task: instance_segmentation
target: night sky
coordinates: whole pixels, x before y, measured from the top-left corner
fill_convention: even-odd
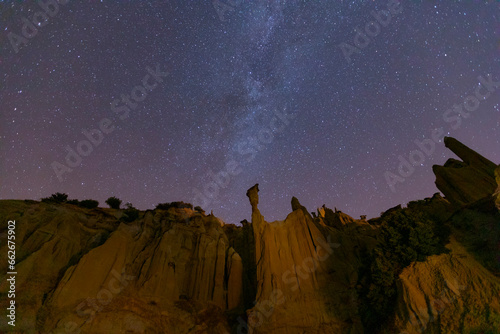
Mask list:
[[[456,138],[496,163],[500,163],[500,88],[494,83],[500,80],[500,5],[498,1],[405,1],[400,4],[389,1],[176,1],[72,1],[43,9],[34,1],[0,1],[0,199],[39,199],[61,191],[76,199],[98,199],[103,207],[105,199],[114,195],[140,209],[151,209],[159,202],[184,201],[199,205],[231,224],[250,217],[251,207],[244,193],[256,183],[260,183],[260,208],[267,220],[284,219],[291,210],[290,199],[295,196],[311,211],[324,204],[354,216],[367,215],[373,218],[394,205],[431,196],[437,191],[431,167],[453,156],[440,141],[432,152],[433,129]],[[403,176],[398,172],[399,156],[416,165]],[[418,153],[417,141],[425,140],[427,153]],[[385,176],[392,175],[392,190]]]

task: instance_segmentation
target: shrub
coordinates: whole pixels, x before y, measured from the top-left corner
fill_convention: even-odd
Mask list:
[[[176,201],[178,202],[162,203],[158,204],[155,208],[155,209],[162,210],[167,210],[173,207],[174,208],[186,208],[193,209],[193,205],[189,203],[187,203],[180,201]]]
[[[472,207],[460,210],[460,211],[452,217],[452,223],[455,228],[454,233],[458,241],[462,243],[475,257],[481,264],[496,275],[500,277],[500,254],[499,250],[500,244],[500,212],[492,213],[483,210],[483,208]]]
[[[205,213],[205,212],[200,206],[196,206],[195,208],[194,206],[194,210],[201,213]]]
[[[50,197],[42,198],[41,201],[43,202],[62,203],[63,203],[67,202],[68,196],[67,194],[58,192],[54,194],[53,193]]]
[[[55,203],[65,203],[73,205],[77,205],[77,206],[90,209],[97,208],[99,204],[99,202],[95,200],[87,199],[88,200],[79,201],[78,199],[74,199],[68,200],[68,195],[64,193],[55,193],[51,197],[41,198],[42,202]]]
[[[104,202],[111,208],[114,209],[120,209],[120,206],[122,202],[121,200],[114,196],[110,197]]]
[[[392,314],[396,299],[396,280],[403,269],[415,261],[424,261],[428,256],[445,252],[444,243],[448,236],[438,237],[442,223],[431,220],[422,213],[398,207],[394,210],[388,211],[381,216],[379,221],[381,230],[378,244],[372,252],[367,270],[368,282],[362,294],[366,300],[368,306],[363,317],[366,326],[372,328],[383,323],[382,319],[387,319],[388,315]]]
[[[126,208],[124,211],[124,215],[119,219],[122,221],[127,222],[131,222],[135,220],[139,217],[139,210],[138,210],[130,203],[126,203]]]
[[[78,203],[78,206],[85,208],[91,209],[96,208],[98,207],[99,203],[98,201],[89,199],[85,199],[87,200],[83,200]]]

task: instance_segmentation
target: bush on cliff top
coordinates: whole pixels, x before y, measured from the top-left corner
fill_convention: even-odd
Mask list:
[[[114,196],[111,197],[109,197],[105,202],[110,208],[115,209],[120,209],[120,206],[122,202],[123,201]]]
[[[89,199],[84,200],[80,201],[76,199],[74,199],[68,200],[68,196],[66,193],[62,193],[56,192],[58,193],[53,194],[49,197],[42,198],[41,201],[45,203],[61,204],[63,203],[75,205],[81,207],[90,209],[97,208],[99,204],[99,202],[95,200]]]
[[[444,246],[448,238],[449,231],[442,226],[442,222],[435,222],[422,213],[408,209],[397,208],[396,210],[390,210],[380,217],[381,229],[378,246],[373,250],[365,270],[369,280],[361,293],[367,307],[361,311],[367,328],[373,328],[383,324],[382,319],[386,319],[393,312],[396,301],[396,280],[403,269],[415,261],[423,261],[429,256],[447,251]]]
[[[122,221],[127,222],[131,222],[135,220],[139,217],[139,210],[134,207],[131,203],[126,203],[126,208],[123,213],[125,214],[119,219]]]
[[[58,193],[53,194],[49,197],[41,198],[41,201],[47,203],[64,203],[68,201],[68,196],[66,193],[62,193],[56,192]]]
[[[186,208],[193,209],[193,205],[189,203],[187,203],[180,201],[175,202],[159,203],[155,208],[155,209],[162,210],[167,210],[173,207],[174,208]]]

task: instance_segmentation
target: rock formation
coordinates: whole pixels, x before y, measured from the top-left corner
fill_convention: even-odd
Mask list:
[[[31,204],[16,204],[20,212],[27,213],[17,218],[19,240],[25,241],[18,247],[24,251],[24,256],[18,259],[18,275],[19,305],[24,305],[19,313],[20,322],[16,328],[29,332],[36,328],[44,333],[62,331],[67,327],[79,328],[83,333],[139,333],[143,332],[166,333],[184,332],[203,333],[219,333],[230,330],[222,315],[224,311],[238,307],[241,303],[242,289],[242,262],[240,256],[231,247],[218,219],[212,216],[205,216],[188,209],[163,211],[148,211],[138,220],[130,224],[119,223],[116,218],[105,214],[113,210],[98,210],[86,213],[69,205]],[[208,323],[203,319],[205,313],[214,319]],[[1,291],[6,287],[2,280]]]
[[[416,262],[408,267],[401,273],[398,287],[399,291],[397,307],[396,324],[404,333],[412,334],[423,333],[464,333],[464,327],[471,329],[478,329],[485,324],[490,324],[496,322],[489,315],[500,313],[500,280],[487,270],[472,257],[462,245],[453,238],[447,247],[451,253],[431,256],[424,262]],[[500,323],[497,319],[497,329]]]
[[[283,220],[267,222],[259,210],[259,188],[257,184],[247,191],[252,210],[252,222],[242,221],[240,226],[226,224],[212,214],[186,207],[172,207],[141,212],[135,221],[125,222],[123,209],[86,209],[65,203],[7,200],[0,201],[0,241],[7,238],[7,220],[16,220],[16,333],[179,333],[183,334],[276,333],[371,333],[375,330],[366,323],[367,299],[363,291],[370,291],[370,268],[379,260],[374,256],[384,243],[384,219],[405,210],[420,213],[427,218],[418,223],[439,222],[440,229],[452,231],[441,244],[448,250],[402,266],[392,287],[397,293],[393,310],[387,315],[379,333],[451,333],[496,330],[500,325],[500,168],[452,138],[446,138],[444,143],[464,161],[448,160],[444,166],[434,166],[436,184],[446,197],[436,194],[423,200],[409,202],[407,209],[398,206],[388,210],[378,218],[357,220],[342,212],[323,206],[312,216],[296,197],[291,198],[291,213]],[[7,308],[7,261],[0,261],[0,308]],[[0,322],[0,332],[12,330],[5,322]],[[7,244],[0,243],[0,253],[7,254]],[[397,244],[397,248],[406,249],[407,244]],[[422,235],[413,235],[414,242]]]
[[[282,221],[266,222],[258,209],[258,185],[248,189],[247,195],[252,205],[252,223],[255,241],[257,272],[257,287],[256,304],[248,313],[248,333],[298,333],[306,330],[312,333],[340,332],[363,333],[363,328],[356,307],[356,293],[355,288],[358,278],[357,273],[361,260],[362,248],[374,246],[373,228],[356,236],[350,236],[339,231],[335,228],[315,222],[306,210],[296,198],[292,198],[292,212]]]
[[[342,212],[335,209],[335,211],[326,207],[323,205],[322,207],[317,209],[318,214],[317,215],[320,219],[324,225],[334,227],[338,229],[341,229],[347,225],[356,222],[353,218],[346,214]]]
[[[495,170],[497,165],[482,156],[455,139],[450,137],[445,137],[444,142],[446,147],[452,151],[464,161],[450,159],[442,166],[434,165],[433,170],[436,176],[436,187],[444,194],[445,198],[454,204],[459,205],[469,204],[492,194],[495,190],[497,186],[495,179]]]
[[[496,191],[494,195],[495,199],[496,206],[500,211],[500,166],[498,167],[497,167],[495,171],[495,175],[497,186],[497,187]]]

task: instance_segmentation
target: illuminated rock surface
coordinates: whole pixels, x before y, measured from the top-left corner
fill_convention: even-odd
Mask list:
[[[259,211],[258,184],[246,192],[252,207],[252,222],[243,221],[240,226],[225,224],[217,217],[185,208],[140,212],[138,218],[128,223],[121,220],[124,210],[106,209],[85,209],[75,205],[13,200],[0,200],[0,240],[6,240],[8,220],[16,220],[16,277],[17,333],[142,333],[371,333],[363,321],[363,298],[359,295],[366,283],[367,257],[380,242],[381,218],[357,220],[342,212],[323,206],[312,216],[296,197],[291,198],[292,212],[283,220],[268,223]],[[407,209],[425,213],[433,220],[445,222],[451,232],[446,252],[406,266],[399,275],[394,314],[387,314],[386,331],[400,333],[463,333],[500,327],[500,168],[454,139],[447,138],[444,143],[464,161],[450,160],[443,166],[434,166],[436,184],[446,197],[437,194],[425,200],[410,202]],[[7,261],[0,263],[0,307],[7,308]],[[12,329],[3,321],[0,325],[1,333]],[[7,254],[7,243],[1,242],[0,253]],[[396,207],[386,211],[383,215],[403,209]]]

